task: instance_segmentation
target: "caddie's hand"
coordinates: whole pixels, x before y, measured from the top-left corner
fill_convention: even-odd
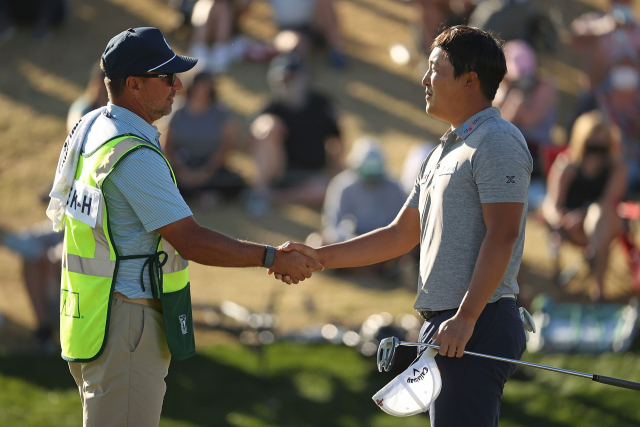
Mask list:
[[[296,251],[284,251],[279,248],[276,251],[273,265],[269,271],[281,276],[281,280],[285,277],[289,277],[289,280],[282,280],[289,284],[292,283],[296,284],[300,281],[310,278],[314,271],[322,270],[325,268],[317,261],[308,257],[301,253]]]
[[[319,257],[316,250],[310,247],[303,244],[290,241],[288,241],[276,249],[286,252],[296,251],[301,253],[308,257],[313,259],[319,262]],[[286,275],[276,273],[271,269],[267,272],[270,274],[275,273],[274,278],[283,282],[289,284],[293,283],[292,278]]]
[[[466,345],[472,335],[475,325],[475,321],[456,316],[442,323],[434,336],[433,343],[440,346],[439,350],[439,354],[443,356],[454,357],[462,357]]]

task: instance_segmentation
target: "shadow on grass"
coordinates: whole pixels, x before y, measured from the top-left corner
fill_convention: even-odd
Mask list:
[[[267,347],[263,363],[248,349],[236,346],[220,346],[205,348],[197,355],[185,361],[173,361],[167,379],[167,391],[164,402],[162,424],[183,423],[194,426],[314,426],[377,427],[399,425],[399,421],[384,414],[372,403],[371,396],[394,377],[394,373],[379,374],[375,368],[375,361],[345,347],[329,345],[303,345],[284,343]],[[632,427],[637,424],[634,392],[586,387],[564,386],[554,380],[538,379],[530,382],[511,381],[506,385],[501,414],[501,424],[512,426],[537,427],[541,426],[560,427],[591,425]],[[44,389],[43,393],[72,390],[76,387],[66,365],[57,355],[14,355],[0,357],[0,377],[14,377]],[[402,426],[409,427],[429,425],[425,416],[402,419]],[[81,411],[79,398],[77,406],[69,411]],[[582,379],[569,379],[568,381],[587,381]]]

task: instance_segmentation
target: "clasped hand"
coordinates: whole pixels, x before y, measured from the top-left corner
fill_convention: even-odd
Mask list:
[[[268,274],[274,274],[275,278],[289,284],[296,284],[306,279],[311,277],[313,272],[317,271],[321,271],[325,268],[318,260],[316,251],[304,245],[291,242],[287,242],[276,249],[276,252],[273,266],[269,269]]]
[[[289,241],[284,244],[276,248],[276,255],[273,266],[269,269],[268,274],[274,274],[275,278],[289,284],[296,284],[302,281],[306,278],[310,278],[313,272],[317,271],[321,271],[325,268],[318,260],[319,258],[317,253],[314,249],[302,244]]]

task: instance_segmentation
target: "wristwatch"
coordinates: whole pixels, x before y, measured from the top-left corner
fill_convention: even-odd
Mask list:
[[[275,248],[271,246],[267,245],[265,245],[266,249],[266,252],[263,266],[261,267],[269,268],[273,265],[275,257]]]

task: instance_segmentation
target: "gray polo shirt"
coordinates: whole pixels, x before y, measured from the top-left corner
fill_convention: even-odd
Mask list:
[[[494,302],[504,294],[520,292],[516,279],[523,252],[529,183],[532,167],[532,159],[522,135],[516,127],[501,118],[498,108],[490,107],[469,118],[462,126],[445,134],[440,143],[424,161],[406,205],[420,210],[421,232],[420,272],[417,299],[414,307],[418,310],[445,310],[459,307],[470,283],[480,248],[486,233],[481,203],[493,203],[517,202],[525,204],[521,220],[520,231],[507,272],[489,302]]]

